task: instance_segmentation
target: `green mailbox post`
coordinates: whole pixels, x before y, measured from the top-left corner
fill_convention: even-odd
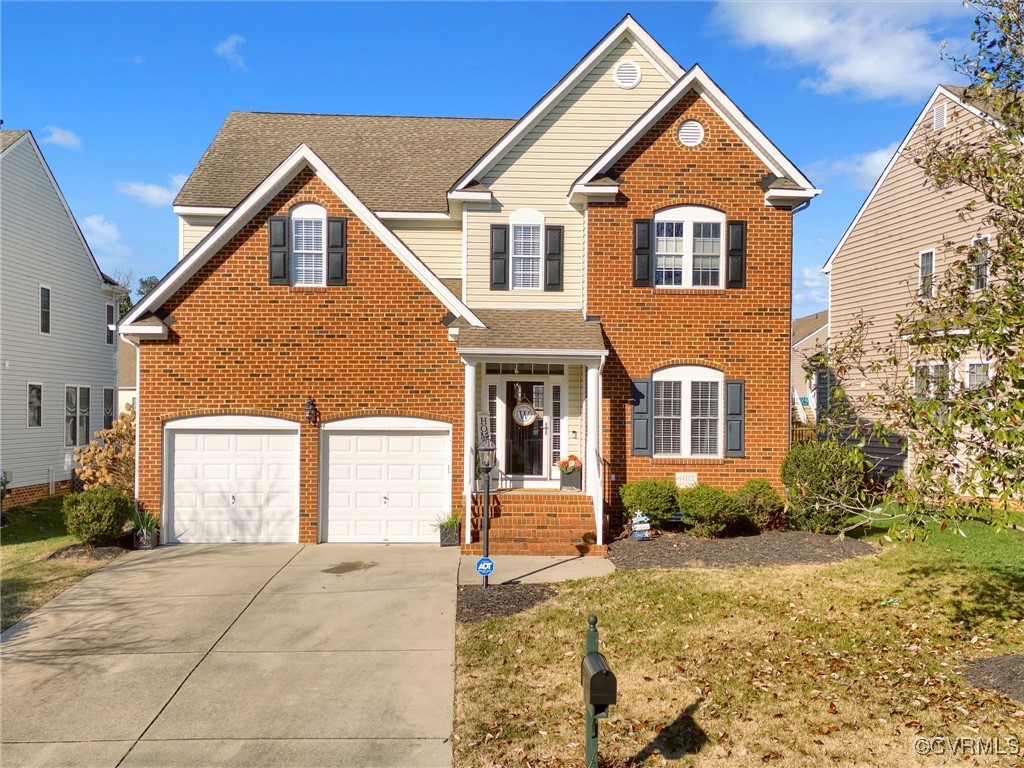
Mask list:
[[[586,709],[585,762],[586,768],[598,768],[598,719],[606,719],[608,715],[608,706],[616,704],[617,690],[617,682],[603,654],[598,651],[597,616],[589,615],[587,619],[588,627],[586,634],[586,652],[581,663],[581,682]]]

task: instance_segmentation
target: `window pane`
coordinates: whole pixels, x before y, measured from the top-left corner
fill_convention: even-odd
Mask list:
[[[989,244],[987,239],[981,239],[975,244],[979,251],[975,256],[972,263],[973,277],[973,289],[977,291],[985,290],[987,288],[988,278]]]
[[[104,389],[103,420],[103,428],[108,429],[112,427],[114,420],[114,389]]]
[[[114,313],[114,309],[113,305],[107,305],[106,310],[106,324],[105,328],[106,334],[106,344],[114,344],[114,331],[109,327],[115,322]]]
[[[89,388],[80,388],[78,396],[78,438],[79,444],[84,444],[88,442],[90,438],[90,409],[91,393]]]
[[[654,382],[654,454],[681,454],[681,419],[682,405],[681,396],[682,386],[681,382]]]
[[[47,288],[40,288],[40,331],[43,333],[50,333],[50,290]]]
[[[932,251],[927,251],[920,254],[920,293],[923,298],[931,298],[933,295],[933,269],[934,255]]]
[[[324,285],[324,258],[323,219],[294,219],[292,223],[292,239],[293,284],[298,285]]]
[[[988,385],[989,377],[989,365],[986,363],[973,363],[968,365],[968,387],[971,389],[976,389],[984,387]]]
[[[655,222],[655,284],[666,286],[683,286],[684,238],[684,224],[680,222]]]
[[[551,440],[552,458],[552,465],[557,464],[561,457],[561,419],[562,415],[561,398],[561,386],[557,385],[552,385],[552,402],[551,406],[552,424]]]
[[[512,288],[537,289],[541,287],[541,225],[514,225],[513,229],[512,272]]]
[[[693,382],[691,392],[691,454],[696,455],[714,455],[718,453],[719,394],[719,387],[717,382]]]
[[[41,426],[42,418],[42,385],[28,385],[28,426],[33,427]]]
[[[73,387],[66,387],[66,393],[65,440],[66,446],[72,446],[77,445],[77,389]]]
[[[693,224],[693,286],[719,286],[720,278],[721,248],[721,227],[720,223],[698,222]]]

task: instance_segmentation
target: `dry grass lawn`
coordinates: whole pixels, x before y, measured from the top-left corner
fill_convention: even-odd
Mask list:
[[[618,704],[601,726],[601,765],[760,766],[931,766],[964,764],[963,756],[916,756],[913,741],[919,737],[974,737],[1024,740],[1024,704],[968,684],[958,671],[965,660],[1024,650],[1024,534],[1013,532],[999,543],[1006,554],[982,566],[938,545],[891,545],[882,554],[834,565],[736,569],[618,572],[606,578],[563,584],[557,597],[519,616],[458,626],[455,748],[456,766],[583,766],[583,712],[579,670],[587,613],[598,614],[602,650],[618,678]],[[974,757],[965,764],[1011,766],[1024,764],[1024,754]]]

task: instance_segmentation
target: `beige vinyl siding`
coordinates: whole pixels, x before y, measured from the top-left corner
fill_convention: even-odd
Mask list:
[[[861,316],[873,322],[867,344],[884,343],[891,332],[897,314],[905,313],[914,300],[918,289],[920,251],[935,249],[934,272],[937,279],[956,257],[944,247],[944,242],[969,243],[975,235],[986,232],[981,223],[982,213],[977,213],[965,222],[959,218],[959,210],[976,195],[962,186],[944,191],[935,190],[911,157],[923,139],[933,136],[930,109],[915,134],[892,168],[833,261],[830,279],[830,332],[835,344],[849,333]],[[981,125],[978,119],[962,108],[947,100],[947,133],[951,133],[965,120]],[[863,390],[874,389],[875,381],[864,381]]]
[[[388,220],[387,225],[438,277],[462,279],[462,230],[460,221],[400,220]]]
[[[179,260],[189,253],[223,218],[219,216],[205,216],[193,215],[181,217],[182,225],[182,235],[181,240],[182,250],[179,256]]]
[[[585,366],[568,366],[566,370],[567,378],[567,412],[568,418],[566,448],[564,455],[574,454],[582,459],[584,458],[584,429],[585,421],[583,408],[584,404],[584,398]]]
[[[73,465],[73,449],[65,447],[65,385],[90,388],[89,433],[79,441],[85,444],[103,424],[103,388],[117,389],[116,345],[106,344],[106,307],[116,299],[106,293],[98,271],[28,135],[0,154],[0,359],[0,467],[8,473],[12,488],[62,481],[70,478]],[[27,427],[27,384],[42,384],[42,426]],[[39,332],[39,285],[50,288],[50,333]]]
[[[583,217],[579,210],[567,207],[567,195],[574,180],[662,95],[670,84],[652,65],[637,45],[626,39],[614,48],[480,180],[493,191],[497,210],[469,212],[468,241],[467,299],[471,307],[510,308],[514,307],[571,309],[583,307]],[[513,290],[491,292],[489,286],[489,236],[491,224],[506,224],[511,213],[524,207],[539,210],[545,217],[545,224],[565,226],[563,292]],[[613,80],[615,66],[624,59],[634,60],[642,69],[641,83],[631,90],[621,89]]]

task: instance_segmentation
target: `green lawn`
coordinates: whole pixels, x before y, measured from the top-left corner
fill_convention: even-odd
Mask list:
[[[458,767],[503,765],[582,765],[583,723],[579,663],[588,612],[598,614],[602,648],[619,680],[619,703],[600,727],[603,766],[662,765],[662,757],[679,766],[922,766],[951,764],[948,759],[914,754],[914,739],[939,736],[1024,737],[1024,704],[970,686],[959,672],[968,659],[1024,650],[1024,534],[1014,531],[998,534],[983,526],[969,527],[966,541],[943,533],[921,543],[887,545],[879,555],[833,565],[737,569],[617,572],[609,577],[561,585],[559,596],[519,616],[458,627],[455,756]],[[1018,766],[1019,757],[984,755],[969,764]]]
[[[6,629],[93,571],[109,562],[113,557],[97,559],[86,557],[48,559],[51,554],[77,542],[67,533],[61,512],[62,498],[58,497],[5,511],[4,515],[8,522],[0,530],[0,628]]]

